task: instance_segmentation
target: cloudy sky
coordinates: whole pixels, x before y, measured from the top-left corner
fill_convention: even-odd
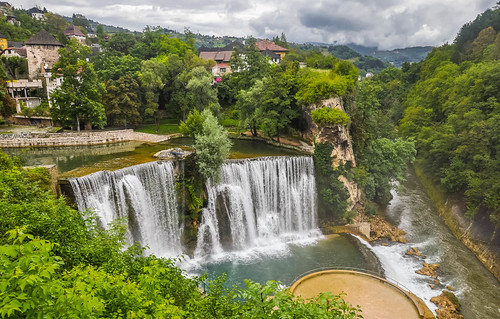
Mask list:
[[[140,31],[147,25],[164,27],[180,31],[187,27],[196,33],[212,35],[254,36],[260,38],[270,38],[285,32],[289,41],[298,42],[353,43],[369,46],[377,46],[381,49],[391,49],[412,46],[431,45],[436,46],[452,41],[460,28],[464,23],[472,20],[487,8],[492,8],[498,0],[256,0],[141,0],[19,0],[10,2],[13,6],[27,9],[37,5],[52,12],[70,16],[74,13],[84,14],[88,18],[103,23]]]

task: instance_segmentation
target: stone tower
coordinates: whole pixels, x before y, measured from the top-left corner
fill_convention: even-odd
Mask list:
[[[41,30],[26,42],[27,57],[28,65],[28,75],[30,80],[36,79],[51,69],[53,64],[59,60],[59,56],[58,49],[64,46],[45,30]]]

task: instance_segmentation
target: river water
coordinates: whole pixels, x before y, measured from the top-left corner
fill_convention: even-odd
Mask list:
[[[386,218],[407,232],[408,243],[385,246],[376,245],[372,248],[382,264],[385,271],[386,276],[401,283],[425,301],[432,310],[436,308],[430,301],[430,298],[440,294],[442,289],[451,286],[462,305],[462,313],[466,319],[487,319],[500,318],[500,283],[479,261],[474,254],[463,245],[451,232],[439,215],[416,177],[414,172],[410,170],[407,180],[397,193],[393,190],[393,199],[385,212]],[[433,291],[426,282],[431,278],[414,273],[421,268],[424,261],[431,263],[440,263],[440,267],[437,273],[440,284]],[[417,247],[422,254],[428,256],[422,258],[405,256],[404,254],[411,247]]]

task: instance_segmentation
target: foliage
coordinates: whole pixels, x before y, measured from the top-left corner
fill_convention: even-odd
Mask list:
[[[321,108],[311,112],[311,115],[314,122],[319,125],[338,125],[345,126],[349,123],[350,119],[348,115],[344,111],[332,108],[326,107]]]
[[[186,120],[187,121],[181,121],[179,128],[180,131],[183,135],[193,137],[201,133],[203,124],[203,119],[201,115],[196,108],[194,110],[190,112]]]
[[[4,68],[7,72],[10,78],[15,80],[19,79],[20,76],[26,76],[28,73],[28,68],[27,59],[22,57],[12,56],[14,57],[8,57],[2,56],[1,60]]]
[[[330,143],[316,143],[314,151],[314,155],[316,179],[316,185],[318,193],[318,213],[321,217],[326,218],[334,219],[340,222],[345,222],[347,205],[347,200],[349,199],[349,195],[343,184],[339,179],[340,171],[332,167],[332,159],[331,155],[334,148]]]
[[[360,54],[347,46],[343,45],[336,45],[334,46],[330,46],[328,47],[328,51],[336,57],[340,59],[350,59],[354,58],[361,57],[361,54]]]
[[[60,58],[58,62],[54,64],[53,68],[59,70],[57,74],[62,74],[63,80],[61,85],[52,91],[51,98],[53,105],[51,112],[52,117],[63,124],[75,127],[80,131],[80,121],[90,121],[94,127],[102,128],[106,123],[106,117],[104,108],[102,104],[102,95],[104,91],[104,85],[97,80],[97,76],[92,64],[86,60],[86,56],[90,53],[90,48],[82,45],[75,40],[70,40],[66,48],[59,49]],[[59,76],[54,73],[54,77]]]
[[[201,114],[203,121],[200,133],[195,135],[195,142],[194,147],[196,154],[196,162],[200,175],[206,180],[211,180],[214,182],[218,182],[220,178],[220,168],[229,155],[232,144],[227,133],[218,122],[209,109],[205,109]]]
[[[337,61],[334,68],[330,72],[306,71],[298,81],[299,89],[296,95],[298,102],[302,104],[314,104],[334,96],[342,96],[349,90],[354,88],[358,75],[357,71],[351,63],[343,61]]]
[[[339,296],[332,295],[331,293],[322,293],[317,297],[305,300],[297,296],[292,295],[287,289],[280,288],[279,282],[269,281],[264,285],[247,280],[245,281],[247,288],[238,292],[237,295],[244,302],[243,306],[243,310],[240,316],[234,316],[237,318],[323,318],[336,318],[340,319],[355,318],[362,318],[359,307],[353,307],[348,304]]]
[[[188,93],[191,97],[192,104],[191,108],[195,108],[199,111],[201,111],[208,107],[217,115],[219,111],[220,107],[218,101],[217,92],[213,85],[213,77],[212,73],[208,71],[202,66],[198,66],[190,71],[190,79],[186,85],[186,89]]]
[[[145,104],[142,113],[145,118],[153,119],[157,125],[158,121],[159,95],[165,84],[165,79],[167,72],[166,66],[159,59],[151,59],[142,62],[142,65],[139,78],[142,86],[145,90]]]
[[[139,97],[137,93],[139,89],[139,85],[134,78],[129,75],[126,75],[117,81],[116,85],[114,85],[109,82],[107,84],[106,92],[103,97],[103,102],[108,120],[108,124],[117,126],[122,124],[126,127],[128,125],[137,126],[141,121],[141,116],[139,112],[140,102]]]
[[[138,73],[141,69],[141,59],[130,56],[131,55],[118,56],[107,54],[99,54],[93,61],[95,70],[96,70],[98,77],[101,82],[106,82],[110,81],[115,82],[121,78],[126,76],[133,77],[137,80]]]

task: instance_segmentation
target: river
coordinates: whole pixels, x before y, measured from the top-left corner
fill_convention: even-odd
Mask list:
[[[385,246],[377,245],[372,248],[382,264],[385,271],[386,276],[403,284],[414,293],[426,301],[432,310],[436,307],[430,303],[430,298],[440,294],[441,290],[448,286],[452,287],[462,306],[462,313],[466,319],[487,319],[500,318],[500,283],[482,264],[471,251],[466,248],[451,232],[439,215],[413,171],[409,171],[407,180],[397,192],[393,191],[393,198],[385,211],[386,218],[407,232],[408,243]],[[427,281],[431,278],[414,273],[421,268],[424,260],[429,263],[440,263],[438,278],[441,283],[435,290],[431,289]],[[405,256],[405,252],[411,247],[415,247],[428,257],[422,258]]]

